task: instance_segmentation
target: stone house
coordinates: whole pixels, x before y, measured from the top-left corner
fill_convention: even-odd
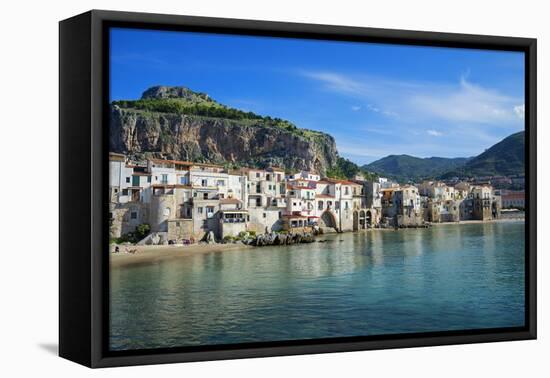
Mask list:
[[[423,224],[422,209],[420,199],[420,195],[417,187],[410,185],[405,185],[393,191],[392,200],[394,208],[395,206],[396,218],[396,226],[415,226]]]

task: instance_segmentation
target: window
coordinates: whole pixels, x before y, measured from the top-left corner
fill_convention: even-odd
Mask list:
[[[126,177],[126,183],[130,183],[130,177]]]
[[[335,201],[335,208],[336,210],[340,209],[340,201]]]
[[[217,186],[225,186],[225,181],[223,180],[217,180]]]
[[[319,201],[318,204],[318,210],[323,210],[324,205],[323,201]]]
[[[282,219],[282,213],[280,210],[278,213],[278,218],[281,219]]]
[[[119,190],[116,188],[114,190],[115,195],[117,193],[118,193]]]
[[[349,205],[347,201],[345,203],[344,201],[345,209],[346,210],[350,209],[349,208]]]
[[[203,212],[203,208],[201,207],[197,207],[197,210],[198,214],[202,214]]]
[[[263,214],[263,218],[266,218],[267,216],[265,212]]]
[[[113,219],[113,214],[111,211],[109,214],[109,219]]]
[[[130,218],[133,219],[137,219],[137,212],[133,211],[130,213]]]
[[[256,172],[256,178],[260,178],[260,173],[258,172]]]
[[[163,214],[165,217],[169,217],[170,215],[170,208],[166,207],[163,212]]]
[[[128,194],[128,189],[123,189],[122,191],[122,195],[127,196]]]
[[[201,182],[201,186],[205,187],[208,186],[208,182],[207,179],[202,179]]]
[[[193,195],[194,198],[196,198],[198,194],[197,192],[194,192]]]
[[[150,183],[151,183],[152,179],[151,181],[152,177],[151,176],[147,176],[147,182]]]
[[[187,184],[187,178],[185,176],[181,176],[183,177],[180,177],[180,184],[184,184],[183,185]]]
[[[224,194],[223,193],[219,193],[218,195],[220,199],[224,199]]]
[[[161,177],[161,183],[164,184],[168,184],[168,174],[162,174]]]
[[[203,193],[203,199],[206,200],[208,199],[208,193]]]
[[[346,186],[345,189],[345,195],[348,195],[349,193],[349,187]]]

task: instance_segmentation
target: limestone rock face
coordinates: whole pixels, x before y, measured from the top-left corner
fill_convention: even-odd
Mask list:
[[[262,168],[270,166],[278,166],[293,170],[316,170],[322,174],[337,162],[338,154],[333,136],[322,133],[314,133],[303,135],[281,128],[264,126],[261,121],[249,120],[238,120],[181,114],[149,112],[130,108],[122,108],[113,104],[110,115],[110,151],[125,154],[135,158],[149,157],[223,164],[227,162]],[[163,89],[158,89],[149,96],[168,96],[177,95]],[[176,93],[181,96],[185,94]]]
[[[141,98],[144,99],[152,98],[155,99],[162,99],[173,98],[184,99],[189,101],[196,102],[205,101],[214,102],[207,94],[194,92],[188,88],[180,86],[154,86],[144,91]]]

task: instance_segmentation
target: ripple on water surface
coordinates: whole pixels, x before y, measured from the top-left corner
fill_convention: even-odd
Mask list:
[[[327,236],[329,242],[195,254],[150,265],[113,268],[111,272],[111,349],[118,350],[334,337],[524,326],[524,222],[503,222],[497,223],[435,226],[431,228],[344,234]]]

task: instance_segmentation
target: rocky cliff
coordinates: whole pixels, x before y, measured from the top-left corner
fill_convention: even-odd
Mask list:
[[[324,133],[308,130],[300,129],[285,121],[263,117],[229,108],[212,100],[204,94],[195,93],[186,88],[178,87],[154,87],[145,91],[141,100],[116,102],[111,105],[110,129],[110,150],[137,158],[148,156],[160,158],[223,164],[231,163],[237,166],[247,166],[266,167],[272,165],[283,167],[290,170],[301,169],[316,170],[322,173],[337,163],[338,155],[333,137]],[[183,105],[177,103],[178,107],[167,107],[163,101],[180,101]],[[214,116],[210,116],[209,107],[215,110]]]

